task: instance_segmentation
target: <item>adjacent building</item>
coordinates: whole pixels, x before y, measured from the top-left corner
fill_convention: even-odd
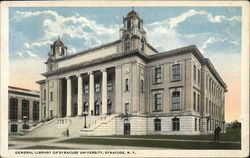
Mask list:
[[[63,119],[71,120],[77,117],[82,117],[84,111],[88,113],[87,119],[96,118],[95,122],[88,122],[87,128],[84,128],[82,123],[79,133],[91,135],[156,134],[196,134],[211,133],[218,125],[225,131],[224,125],[225,101],[224,93],[227,92],[227,87],[209,59],[204,57],[195,45],[180,48],[163,52],[159,52],[152,46],[148,42],[145,29],[143,27],[143,20],[139,17],[138,13],[132,10],[123,19],[123,26],[120,31],[120,38],[112,42],[70,55],[67,54],[67,46],[59,39],[54,42],[51,46],[51,50],[48,54],[48,59],[45,63],[47,68],[46,72],[42,74],[46,79],[36,82],[40,84],[41,102],[40,111],[42,120],[46,120],[53,119],[59,123],[64,123]],[[106,117],[108,121],[99,121]]]
[[[33,126],[37,124],[40,120],[40,107],[39,103],[40,99],[40,92],[38,91],[31,90],[17,87],[9,86],[8,92],[9,106],[9,117],[8,124],[9,122],[8,130],[9,128],[9,133],[22,133],[23,129],[28,129]]]

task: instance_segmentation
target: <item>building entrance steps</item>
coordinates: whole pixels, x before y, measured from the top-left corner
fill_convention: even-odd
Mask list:
[[[116,134],[116,123],[115,118],[119,115],[115,114],[112,114],[114,115],[103,115],[99,116],[99,118],[95,121],[90,124],[87,124],[87,128],[83,128],[82,127],[80,136],[93,135],[112,135]]]

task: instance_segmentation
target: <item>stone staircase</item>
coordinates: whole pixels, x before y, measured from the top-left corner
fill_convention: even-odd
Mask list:
[[[116,119],[115,119],[118,115],[116,114],[112,114],[114,115],[108,115],[100,116],[99,119],[93,122],[86,127],[88,128],[82,128],[80,134],[81,137],[85,136],[89,136],[106,135],[116,135]]]
[[[66,117],[64,118],[55,118],[47,122],[43,123],[41,123],[37,126],[28,130],[26,130],[26,137],[63,137],[65,136],[64,133],[68,127],[70,137],[71,136],[78,137],[80,136],[80,130],[83,128],[84,124],[84,117]],[[93,124],[93,122],[96,122],[99,118],[101,116],[87,116],[86,121],[87,125]]]

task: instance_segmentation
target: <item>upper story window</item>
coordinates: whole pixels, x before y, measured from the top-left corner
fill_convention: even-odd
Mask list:
[[[172,95],[172,110],[180,110],[180,91],[175,91],[177,92],[173,92]]]
[[[198,68],[198,82],[200,85],[201,77],[200,71],[201,72]]]
[[[180,64],[174,64],[176,65],[172,65],[172,81],[177,81],[181,80],[180,71]]]
[[[125,80],[125,91],[129,91],[129,79],[127,77]]]
[[[138,22],[138,28],[140,29],[141,28],[141,24],[139,20]]]
[[[101,84],[97,83],[95,85],[95,92],[100,92],[100,85]]]
[[[128,19],[127,22],[127,29],[131,29],[131,19]]]
[[[156,93],[158,94],[154,94],[154,110],[157,111],[161,110],[162,104],[162,93]]]
[[[45,102],[46,99],[46,89],[44,89],[43,92],[43,98]]]
[[[124,43],[124,51],[126,52],[130,50],[130,41],[129,36],[126,36]]]
[[[140,44],[140,48],[143,52],[144,48],[144,41],[145,40],[141,39]]]
[[[154,119],[154,128],[155,126],[154,130],[157,131],[161,131],[161,119]]]
[[[200,109],[200,96],[201,95],[197,94],[197,110],[199,113]]]
[[[172,121],[172,127],[173,131],[180,131],[180,119],[178,118],[173,118]]]
[[[18,106],[18,100],[15,98],[10,98],[9,102],[10,100],[9,105],[10,103],[9,109],[10,113],[9,114],[9,119],[13,120],[17,120]]]
[[[29,119],[29,101],[24,99],[23,101],[22,99],[22,119],[25,115],[27,118],[28,121]]]
[[[89,86],[88,85],[84,85],[84,93],[87,94],[89,93]]]
[[[51,91],[50,94],[50,101],[53,101],[53,91]]]
[[[193,71],[193,76],[195,82],[196,80],[196,66],[194,64]]]
[[[35,121],[39,120],[39,102],[37,101],[33,101],[33,120],[37,120]]]
[[[141,92],[145,91],[144,90],[144,81],[145,80],[141,79]]]
[[[107,89],[108,91],[112,91],[112,81],[109,81],[107,84]]]
[[[193,92],[193,108],[195,112],[196,110],[196,92]]]
[[[162,68],[160,67],[158,67],[154,69],[155,73],[155,83],[161,83],[162,81]]]

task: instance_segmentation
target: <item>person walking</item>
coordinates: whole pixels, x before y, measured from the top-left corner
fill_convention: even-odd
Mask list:
[[[220,137],[220,135],[221,129],[219,125],[217,128],[217,141],[219,141]]]
[[[217,126],[214,131],[214,141],[218,140],[217,139]]]
[[[67,127],[66,132],[66,136],[69,137],[69,129]]]

